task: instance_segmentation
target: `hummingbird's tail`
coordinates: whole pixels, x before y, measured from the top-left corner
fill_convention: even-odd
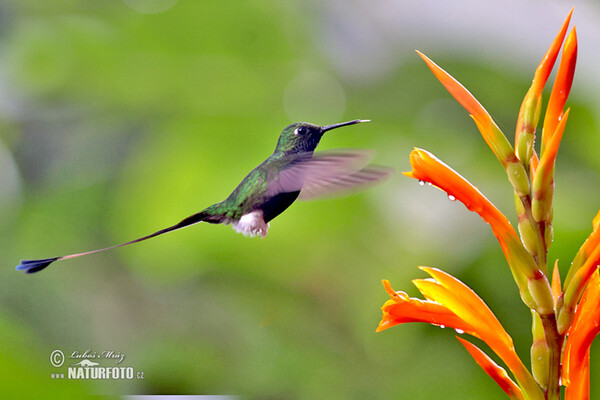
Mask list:
[[[125,246],[139,242],[176,230],[195,224],[205,221],[213,223],[219,223],[218,217],[213,213],[211,211],[213,206],[208,208],[187,218],[172,226],[165,228],[146,236],[124,243],[86,252],[67,255],[58,257],[34,260],[21,260],[20,264],[16,267],[16,270],[24,271],[29,274],[41,271],[54,262],[78,257],[116,248]]]

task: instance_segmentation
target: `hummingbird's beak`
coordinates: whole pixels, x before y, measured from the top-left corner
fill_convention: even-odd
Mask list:
[[[330,130],[341,127],[360,123],[365,122],[370,122],[370,120],[365,120],[358,119],[350,121],[329,125],[321,127],[321,133],[323,133]]]

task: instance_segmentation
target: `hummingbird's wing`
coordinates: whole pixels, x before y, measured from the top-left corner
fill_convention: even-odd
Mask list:
[[[374,186],[386,180],[393,172],[392,168],[374,165],[369,166],[346,175],[340,174],[341,175],[317,179],[307,178],[298,198],[300,200],[309,200],[326,197],[335,196],[342,196]]]
[[[283,161],[284,165],[276,178],[269,181],[267,194],[273,196],[280,193],[300,191],[299,199],[305,200],[334,195],[346,194],[350,192],[360,190],[378,183],[388,177],[393,172],[391,168],[370,165],[366,166],[373,157],[374,152],[365,150],[341,150],[315,153],[303,153],[292,155]]]

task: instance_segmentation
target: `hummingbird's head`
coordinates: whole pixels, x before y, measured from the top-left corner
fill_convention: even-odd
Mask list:
[[[280,135],[275,152],[280,151],[289,154],[314,151],[324,133],[330,130],[341,127],[369,121],[357,119],[350,121],[331,125],[321,126],[304,122],[295,123],[287,126]]]

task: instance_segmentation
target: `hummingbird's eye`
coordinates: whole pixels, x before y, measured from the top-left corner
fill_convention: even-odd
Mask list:
[[[294,134],[297,135],[303,135],[307,133],[308,131],[307,127],[301,126],[294,130]]]

